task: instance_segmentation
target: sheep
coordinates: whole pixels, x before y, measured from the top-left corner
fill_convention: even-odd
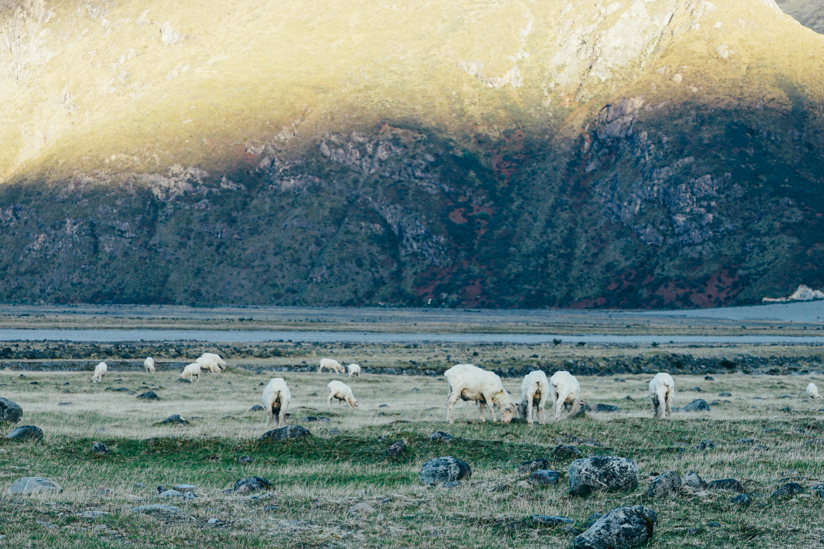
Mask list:
[[[262,401],[262,406],[267,410],[267,420],[266,424],[267,428],[274,427],[275,422],[274,419],[277,415],[277,429],[286,426],[287,410],[291,400],[291,393],[284,379],[282,378],[273,378],[263,390]]]
[[[349,377],[355,376],[358,377],[360,376],[361,368],[358,364],[350,364],[349,363],[348,368]]]
[[[668,373],[657,373],[649,383],[649,393],[652,404],[652,409],[653,417],[669,419],[671,413],[671,407],[675,391],[675,384],[673,379]]]
[[[492,372],[487,371],[470,364],[459,364],[447,370],[444,375],[448,382],[449,392],[447,400],[447,423],[455,423],[452,415],[455,403],[459,400],[479,402],[481,422],[485,421],[484,414],[484,406],[488,404],[492,421],[497,421],[494,412],[494,404],[500,408],[502,423],[509,423],[516,414],[516,407],[509,394],[504,387],[499,376]]]
[[[217,356],[210,353],[206,353],[197,359],[196,361],[201,367],[201,372],[206,370],[212,373],[216,373],[218,374],[222,372],[220,365],[215,359],[214,357]]]
[[[558,371],[552,375],[549,381],[549,391],[551,395],[555,421],[560,421],[562,409],[569,405],[570,408],[567,417],[571,416],[578,412],[584,403],[580,398],[580,385],[576,378],[567,371]]]
[[[545,403],[550,393],[549,388],[549,383],[544,372],[540,371],[532,371],[524,377],[521,387],[521,401],[517,404],[519,415],[522,419],[526,419],[529,425],[533,425],[533,407],[537,409],[537,414],[539,422],[542,426],[545,422],[544,413]]]
[[[816,384],[810,381],[806,389],[808,399],[816,399],[821,400],[822,398],[818,391]]]
[[[327,384],[330,394],[328,398],[328,404],[331,408],[333,399],[337,399],[339,404],[344,401],[352,408],[356,408],[358,404],[357,400],[354,398],[351,387],[337,380],[333,380]]]
[[[108,369],[106,362],[101,362],[95,367],[93,376],[90,380],[94,383],[102,382],[103,378],[106,374]]]
[[[199,363],[195,362],[187,365],[183,370],[179,377],[179,378],[191,381],[191,377],[196,377],[196,379],[199,383],[199,378],[202,373],[201,366]]]
[[[333,359],[325,358],[321,358],[318,373],[320,373],[325,369],[339,373],[344,373],[345,371],[342,365],[337,361]]]
[[[202,366],[205,362],[212,361],[218,366],[220,370],[226,370],[226,364],[224,360],[218,355],[213,353],[204,353],[198,358],[197,362],[201,363]],[[210,369],[215,373],[221,373],[219,372],[214,372],[214,369]],[[200,361],[203,359],[204,363]]]
[[[147,357],[144,362],[144,367],[147,372],[154,374],[156,370],[155,369],[154,361],[152,357]]]

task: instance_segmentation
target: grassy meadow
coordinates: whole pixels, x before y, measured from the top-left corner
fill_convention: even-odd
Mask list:
[[[366,375],[352,380],[327,373],[257,372],[231,366],[229,371],[192,384],[176,383],[177,371],[160,371],[156,374],[112,371],[101,384],[92,384],[88,372],[0,372],[0,395],[21,405],[25,413],[19,425],[37,425],[46,433],[42,441],[20,443],[0,438],[0,547],[358,547],[571,547],[574,533],[532,523],[532,514],[567,516],[583,531],[589,516],[620,506],[642,504],[654,508],[660,521],[649,547],[811,547],[824,536],[820,498],[810,491],[785,501],[768,498],[771,492],[790,480],[809,488],[824,479],[822,403],[804,398],[809,376],[713,375],[713,382],[701,376],[676,376],[676,407],[701,397],[713,404],[711,412],[674,414],[670,421],[650,420],[645,374],[579,378],[585,402],[619,405],[620,413],[588,413],[586,418],[536,425],[479,423],[476,406],[457,404],[455,425],[445,424],[446,383],[441,377]],[[641,473],[641,485],[634,492],[572,497],[567,493],[566,472],[571,459],[552,460],[552,449],[559,444],[576,445],[584,455],[615,455],[634,459]],[[290,423],[306,426],[314,436],[282,442],[256,442],[265,431],[265,412],[249,410],[259,402],[264,383],[274,376],[285,377],[293,394]],[[668,499],[652,500],[645,491],[652,477],[667,470],[696,472],[706,481],[736,477],[754,500],[747,509],[729,503],[735,493],[686,490]],[[424,487],[416,476],[425,460],[449,454],[471,465],[473,477],[456,488]],[[517,471],[519,462],[543,457],[564,476],[558,486],[533,487]],[[62,486],[62,493],[24,497],[6,495],[7,486],[23,475],[48,477]],[[325,384],[337,378],[351,384],[360,407],[327,406]],[[244,496],[223,493],[240,478],[263,476],[274,484],[274,491]],[[197,485],[195,500],[159,499],[156,488],[181,483]],[[153,503],[175,505],[180,512],[148,515],[130,509]],[[364,501],[377,511],[369,517],[349,516],[349,508]],[[399,458],[386,457],[386,449],[397,440],[403,440],[407,451]],[[427,436],[440,429],[456,437],[449,443],[431,442]],[[157,424],[174,413],[186,418],[188,425]],[[98,440],[110,447],[110,455],[95,455],[90,448]],[[520,379],[503,380],[512,395],[520,395]],[[150,402],[135,397],[153,389],[162,399]],[[78,515],[91,509],[107,513],[91,520]],[[702,439],[713,440],[715,449],[696,449]],[[330,421],[306,421],[311,415]]]

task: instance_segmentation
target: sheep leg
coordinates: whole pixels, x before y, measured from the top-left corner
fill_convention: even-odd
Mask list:
[[[491,414],[491,420],[492,422],[496,422],[498,421],[495,415],[494,410],[495,405],[491,397],[485,394],[483,394],[484,400],[488,405],[490,416]]]
[[[331,408],[332,408],[333,395],[330,395],[328,398],[328,407]]]
[[[286,408],[281,408],[280,413],[279,411],[277,426],[279,428],[285,427],[286,423],[286,412],[287,414]]]
[[[530,426],[534,425],[533,424],[533,417],[534,397],[534,393],[528,394],[528,398],[527,421]]]
[[[556,421],[560,420],[562,412],[567,395],[565,394],[558,394],[557,399],[555,403],[555,419]]]
[[[447,401],[447,422],[451,424],[455,422],[452,416],[455,403],[459,400],[460,396],[450,387],[450,390]]]
[[[537,410],[539,422],[541,425],[545,425],[545,414],[544,416],[545,409],[546,395],[542,393],[538,406],[538,410]]]
[[[481,422],[485,422],[484,411],[484,407],[485,405],[483,401],[479,401],[480,418]],[[491,406],[490,409],[491,411]]]
[[[669,419],[671,415],[671,405],[673,398],[673,392],[670,388],[667,392],[665,401],[666,403],[665,414],[666,412],[666,418]]]

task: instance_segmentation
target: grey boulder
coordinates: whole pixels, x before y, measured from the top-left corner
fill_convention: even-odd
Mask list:
[[[697,399],[682,407],[673,409],[674,411],[683,412],[688,412],[709,411],[711,410],[710,406],[705,400],[701,399]]]
[[[698,474],[692,471],[688,471],[684,478],[681,485],[696,489],[706,489],[708,485]]]
[[[435,431],[429,435],[429,440],[435,442],[451,442],[454,438],[453,436],[445,432],[441,431]]]
[[[608,456],[604,457],[595,456],[576,460],[571,463],[569,469],[569,489],[571,494],[582,496],[588,495],[592,491],[620,491],[633,490],[638,486],[639,478],[637,466],[632,460],[625,458]]]
[[[233,487],[232,492],[239,495],[243,495],[258,491],[263,489],[268,490],[273,490],[274,486],[268,480],[258,477],[250,477],[244,479],[238,480]]]
[[[43,433],[41,429],[35,426],[30,426],[21,426],[16,428],[6,436],[7,439],[18,440],[41,440],[43,437]]]
[[[269,431],[263,434],[258,440],[259,442],[270,441],[275,441],[298,438],[305,436],[311,436],[311,432],[306,428],[296,425],[289,425],[282,428]]]
[[[60,492],[62,489],[58,484],[48,479],[40,477],[22,477],[13,482],[6,492],[10,495],[28,495],[42,493]]]
[[[804,487],[797,483],[787,483],[776,490],[771,494],[770,498],[784,498],[793,496],[799,494],[804,493],[805,491]]]
[[[681,479],[679,475],[673,471],[667,471],[653,479],[648,489],[648,496],[655,498],[660,498],[667,497],[677,492],[681,486]]]
[[[560,473],[551,470],[543,469],[544,470],[539,470],[532,473],[527,480],[528,484],[539,485],[550,485],[557,484],[560,479]]]
[[[549,461],[543,458],[539,458],[534,460],[521,462],[518,467],[518,473],[523,474],[531,473],[535,471],[540,470],[547,469],[549,466]]]
[[[0,422],[11,423],[17,423],[21,418],[23,414],[22,408],[17,404],[0,396]]]
[[[388,457],[399,457],[403,454],[405,450],[405,446],[403,440],[398,440],[389,447],[386,451]]]
[[[106,455],[110,454],[110,450],[104,443],[100,442],[95,442],[91,448],[91,452],[100,455]]]
[[[186,425],[188,422],[178,414],[174,414],[163,420],[157,423],[162,424],[173,424]]]
[[[592,412],[605,412],[609,413],[620,412],[620,408],[617,406],[599,403],[592,407]]]
[[[440,484],[446,482],[459,480],[471,477],[471,469],[468,464],[451,456],[434,458],[424,463],[419,474],[420,481],[425,485],[429,485]]]
[[[625,549],[646,543],[651,539],[657,524],[657,517],[654,510],[644,506],[631,506],[617,508],[612,510],[592,524],[592,526],[574,539],[574,549]]]

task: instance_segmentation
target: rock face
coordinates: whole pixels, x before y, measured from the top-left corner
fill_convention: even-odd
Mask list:
[[[25,440],[41,440],[43,437],[43,433],[41,429],[35,426],[26,425],[18,427],[11,431],[6,437],[7,439],[18,440],[20,441]]]
[[[23,414],[23,410],[20,406],[13,402],[4,398],[0,397],[0,422],[5,423],[17,423],[21,418]]]
[[[420,481],[425,485],[430,485],[459,480],[471,477],[471,468],[467,463],[450,456],[444,457],[434,458],[424,463],[419,474]]]
[[[656,512],[648,507],[640,506],[616,508],[597,520],[590,528],[574,539],[574,549],[624,549],[637,546],[647,542],[652,538],[657,522]]]
[[[266,432],[257,440],[261,442],[266,441],[275,441],[298,438],[305,436],[311,436],[311,432],[307,429],[297,425],[288,425],[288,426]]]
[[[588,495],[592,491],[623,491],[637,488],[639,480],[637,467],[633,460],[617,457],[590,457],[573,461],[569,468],[569,489],[571,494],[582,496]]]
[[[40,477],[23,477],[13,482],[6,492],[10,495],[28,495],[40,493],[59,492],[63,489],[56,483],[48,479]]]
[[[655,498],[659,498],[668,497],[678,492],[681,486],[681,479],[679,475],[673,471],[668,471],[653,479],[648,489],[648,496]]]
[[[273,490],[274,486],[266,479],[258,477],[252,477],[248,478],[242,479],[236,482],[232,490],[233,493],[239,495],[244,495],[261,490]]]

